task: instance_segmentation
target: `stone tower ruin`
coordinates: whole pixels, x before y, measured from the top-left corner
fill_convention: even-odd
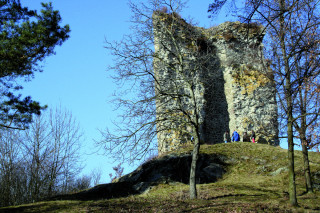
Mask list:
[[[154,39],[155,47],[154,72],[156,81],[155,87],[167,88],[166,93],[170,93],[170,88],[176,87],[180,90],[188,90],[183,85],[195,84],[190,86],[194,91],[194,104],[197,108],[200,125],[200,138],[203,143],[211,144],[222,143],[224,131],[228,131],[231,137],[233,130],[237,130],[241,137],[247,132],[248,136],[254,129],[258,143],[265,143],[279,146],[278,133],[276,91],[272,73],[264,57],[262,40],[263,38],[262,27],[255,24],[246,24],[238,22],[226,22],[218,26],[207,29],[192,26],[187,23],[176,14],[169,14],[157,11],[153,15]],[[192,130],[188,125],[183,125],[183,118],[178,124],[161,118],[169,116],[186,116],[186,114],[178,111],[176,105],[182,106],[187,113],[191,107],[187,98],[179,97],[162,98],[158,95],[156,101],[157,114],[158,118],[157,129],[158,148],[159,154],[175,149],[190,141]],[[181,61],[185,76],[173,71]],[[165,93],[156,89],[156,94]],[[162,128],[165,126],[171,128]]]

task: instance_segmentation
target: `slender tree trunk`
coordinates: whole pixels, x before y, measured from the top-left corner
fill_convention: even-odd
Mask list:
[[[294,153],[293,134],[293,129],[292,122],[288,122],[288,131],[287,129],[288,135],[288,158],[289,162],[288,166],[289,172],[289,188],[290,204],[293,206],[297,206],[296,189],[295,179],[294,162]]]
[[[49,180],[48,187],[47,196],[49,197],[53,196],[53,191],[56,178],[56,170],[55,163],[53,163],[51,170],[51,172],[49,176]]]
[[[295,173],[294,168],[294,154],[293,131],[293,109],[292,96],[291,79],[291,75],[288,56],[287,57],[285,38],[285,33],[286,29],[285,24],[284,14],[286,10],[285,4],[285,0],[280,0],[280,14],[279,18],[280,22],[280,27],[279,31],[280,35],[280,42],[285,72],[285,94],[287,106],[287,119],[288,119],[287,123],[288,145],[288,157],[289,163],[288,161],[289,177],[289,191],[290,203],[293,207],[298,205],[296,195]]]
[[[312,183],[311,179],[311,175],[309,163],[308,152],[308,148],[307,139],[306,141],[304,137],[304,140],[301,140],[302,145],[302,149],[304,164],[304,172],[305,176],[306,190],[307,193],[312,193],[313,191]]]
[[[306,138],[307,130],[307,121],[306,117],[307,111],[307,101],[308,91],[306,87],[304,91],[304,96],[302,95],[302,91],[301,87],[299,91],[300,105],[300,109],[302,117],[301,120],[301,126],[299,134],[302,147],[302,151],[304,163],[304,170],[306,189],[306,193],[312,193],[313,191],[311,178],[309,162],[308,153],[308,142]],[[306,85],[308,84],[307,80],[308,79],[304,80],[304,84]]]
[[[192,159],[190,173],[190,177],[189,181],[190,187],[190,198],[192,199],[196,199],[197,197],[196,180],[196,166],[199,154],[200,146],[199,137],[195,138],[194,146],[192,154]]]

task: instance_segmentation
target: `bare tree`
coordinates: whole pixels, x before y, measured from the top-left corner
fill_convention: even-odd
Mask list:
[[[80,191],[86,189],[88,189],[90,186],[91,181],[91,177],[87,175],[83,175],[83,176],[77,178],[73,181],[71,186],[73,190],[71,190],[71,192],[75,192]]]
[[[311,173],[309,163],[308,151],[311,147],[311,138],[313,133],[318,132],[313,130],[314,125],[317,125],[319,118],[320,113],[319,100],[320,102],[318,90],[319,86],[318,82],[319,78],[318,74],[303,78],[304,79],[297,88],[298,92],[295,100],[294,107],[295,105],[294,112],[295,117],[294,124],[295,129],[298,133],[302,148],[303,157],[304,161],[304,168],[306,187],[306,193],[313,192]],[[296,60],[296,64],[295,69],[297,76],[305,76],[304,73],[319,73],[319,56],[317,60],[309,60],[311,54],[305,54],[300,60]],[[313,69],[310,71],[308,70]]]
[[[30,196],[30,200],[34,202],[38,200],[43,196],[47,194],[45,189],[47,182],[47,169],[46,162],[48,161],[48,157],[50,153],[50,146],[51,140],[50,135],[50,131],[48,127],[48,121],[46,120],[44,115],[35,118],[33,122],[30,126],[29,130],[25,131],[25,136],[21,140],[21,144],[24,149],[24,154],[26,157],[26,161],[28,161],[29,184],[28,184]]]
[[[79,164],[80,146],[82,135],[79,125],[70,112],[59,107],[54,111],[47,112],[35,118],[27,130],[21,131],[5,128],[0,130],[0,199],[1,205],[14,205],[29,202],[35,202],[42,198],[60,193],[66,193],[77,189],[78,182],[85,183],[86,178],[82,179],[77,177],[81,170],[81,165]],[[81,184],[81,189],[88,184]]]
[[[109,176],[111,179],[111,183],[115,180],[122,177],[124,170],[124,166],[123,168],[120,162],[117,166],[112,167],[113,171],[115,172],[114,177],[112,173],[109,174]]]
[[[0,206],[16,205],[20,203],[29,195],[26,193],[27,189],[26,166],[23,162],[22,154],[22,150],[19,143],[19,138],[21,137],[17,131],[6,129],[1,128],[0,131]]]
[[[78,174],[80,170],[79,163],[79,155],[80,145],[82,138],[83,134],[81,131],[78,123],[69,111],[63,109],[60,107],[50,111],[49,120],[49,125],[51,140],[51,148],[49,156],[49,160],[47,163],[47,168],[49,168],[48,179],[48,196],[52,196],[56,187],[67,189],[69,180],[73,178],[75,174]]]
[[[93,183],[92,182],[93,186],[95,186],[99,184],[101,179],[102,173],[101,169],[97,169],[97,168],[93,170],[92,169],[91,176]]]
[[[117,131],[113,132],[108,128],[104,133],[105,139],[100,144],[115,157],[128,160],[140,159],[145,156],[155,143],[155,138],[158,134],[159,152],[168,151],[167,147],[161,147],[163,138],[168,132],[175,132],[175,140],[184,143],[193,143],[193,151],[190,175],[190,198],[197,198],[196,183],[196,164],[200,147],[200,141],[204,141],[202,131],[202,125],[204,121],[203,112],[205,101],[199,94],[204,91],[207,69],[210,69],[207,62],[211,59],[211,47],[207,44],[201,31],[180,17],[179,13],[185,4],[181,1],[152,0],[149,5],[142,4],[138,6],[133,1],[129,4],[133,13],[133,23],[132,34],[126,36],[119,42],[107,42],[106,48],[115,56],[116,61],[114,66],[109,68],[117,73],[114,77],[122,88],[121,92],[114,101],[119,108],[123,109],[122,119],[116,124]],[[131,91],[131,95],[124,95]],[[172,143],[178,146],[180,143]]]
[[[56,193],[67,192],[69,182],[71,182],[79,172],[79,151],[82,133],[81,132],[78,124],[70,112],[59,107],[54,110],[56,111],[51,110],[43,115],[36,117],[30,127],[30,129],[25,132],[25,137],[22,143],[29,158],[30,182],[29,186],[32,200],[38,200],[44,196],[51,196]]]
[[[267,0],[255,1],[248,0],[240,10],[239,16],[242,21],[249,23],[256,21],[264,24],[267,35],[265,38],[266,50],[266,55],[270,60],[273,71],[276,76],[280,109],[285,113],[285,117],[287,130],[289,167],[289,187],[290,201],[291,205],[297,205],[294,166],[294,124],[298,129],[298,125],[295,121],[303,119],[307,114],[301,111],[296,118],[294,110],[297,102],[298,92],[304,82],[309,80],[318,75],[318,69],[301,69],[295,65],[308,64],[314,66],[316,61],[318,61],[319,55],[318,51],[319,49],[319,13],[319,1],[305,0],[306,1],[290,0],[283,0],[271,1]],[[216,13],[227,2],[234,7],[238,6],[235,1],[219,0],[215,0],[209,7],[209,12]],[[312,52],[312,58],[302,56],[311,54]],[[301,133],[305,132],[304,129]]]

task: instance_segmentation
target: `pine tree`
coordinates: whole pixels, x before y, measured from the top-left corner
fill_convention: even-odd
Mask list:
[[[43,8],[40,13],[22,6],[19,0],[0,0],[0,96],[0,126],[8,128],[21,129],[25,128],[31,121],[33,114],[39,114],[44,107],[29,97],[22,98],[20,94],[16,93],[23,88],[16,81],[22,79],[28,80],[33,77],[35,72],[41,71],[40,62],[47,56],[54,54],[54,47],[63,43],[69,36],[70,29],[68,25],[60,26],[61,18],[59,11],[54,10],[51,3],[42,4]]]

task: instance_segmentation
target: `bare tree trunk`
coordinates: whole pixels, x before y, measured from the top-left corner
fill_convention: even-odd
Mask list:
[[[300,139],[302,147],[302,151],[304,163],[304,170],[306,189],[306,193],[312,193],[313,191],[311,178],[308,153],[308,148],[309,144],[306,138],[307,130],[307,116],[306,118],[307,110],[307,101],[308,91],[307,87],[304,91],[304,97],[302,94],[303,90],[299,89],[299,93],[300,103],[301,101],[300,107],[301,115],[303,115],[301,119],[301,126],[299,136],[300,134]],[[305,79],[303,84],[308,85],[307,79],[306,81]]]
[[[304,165],[305,185],[306,183],[306,193],[312,193],[313,191],[312,183],[311,178],[310,168],[309,164],[308,151],[308,147],[307,141],[304,136],[304,140],[300,141],[302,142],[302,150]]]
[[[289,188],[290,204],[293,206],[297,206],[296,189],[295,179],[294,162],[294,154],[293,131],[293,111],[291,79],[291,75],[290,70],[289,63],[286,51],[285,34],[285,21],[284,17],[285,9],[285,0],[280,0],[280,14],[279,18],[280,22],[280,42],[285,71],[285,94],[287,106],[287,119],[288,119],[287,123],[288,145],[288,157],[289,163],[288,161],[289,177]]]
[[[190,173],[190,178],[189,182],[190,186],[190,198],[192,199],[196,199],[197,197],[196,180],[196,166],[199,154],[200,146],[199,138],[198,136],[195,140],[194,144],[194,148],[192,154],[192,159]]]
[[[288,135],[288,158],[289,162],[288,166],[289,172],[289,188],[290,204],[293,206],[297,206],[296,189],[295,177],[294,164],[294,151],[293,136],[292,123],[288,122],[288,131],[287,129]]]

